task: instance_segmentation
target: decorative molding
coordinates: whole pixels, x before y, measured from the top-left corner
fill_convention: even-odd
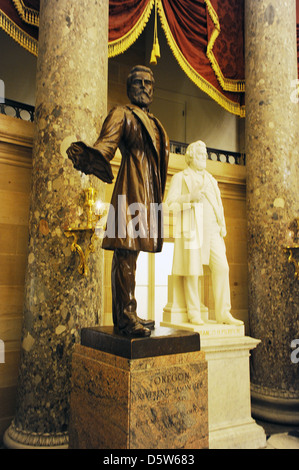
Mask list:
[[[252,415],[254,418],[279,424],[299,426],[299,395],[288,391],[275,390],[253,384],[251,384],[251,399]]]
[[[269,399],[288,400],[296,400],[296,402],[298,406],[298,414],[299,412],[299,390],[292,392],[288,390],[283,390],[266,387],[252,383],[251,388],[252,392],[255,396],[264,397],[265,400]]]
[[[30,122],[19,119],[13,117],[0,114],[0,143],[3,142],[29,148],[33,148],[33,143],[34,123]]]
[[[26,449],[33,448],[37,449],[48,448],[56,449],[61,448],[68,448],[68,433],[36,433],[19,429],[15,425],[14,420],[9,428],[5,432],[3,440],[6,447],[10,449]]]
[[[0,114],[0,164],[10,165],[30,169],[32,168],[32,158],[33,136],[34,123],[25,121],[8,116]]]
[[[32,149],[25,147],[18,146],[16,150],[16,146],[11,144],[3,143],[2,144],[0,140],[0,164],[9,165],[20,167],[28,169],[32,169]]]

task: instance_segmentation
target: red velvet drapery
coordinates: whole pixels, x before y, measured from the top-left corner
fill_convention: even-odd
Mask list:
[[[225,88],[219,78],[210,54],[216,47],[221,22],[214,7],[218,5],[218,0],[162,0],[159,4],[159,12],[162,25],[171,48],[180,65],[191,80],[227,110],[238,115],[244,116],[244,91],[241,87]],[[222,36],[222,45],[225,41],[227,48],[231,53],[228,59],[234,61],[232,43],[233,39],[227,34]],[[242,75],[243,64],[234,63],[232,70],[238,70],[238,74]],[[222,0],[222,11],[224,11],[224,4],[229,5],[232,0]],[[221,60],[218,68],[225,64],[228,71],[226,60]],[[242,43],[239,49],[243,50],[243,29],[240,34],[242,38]],[[221,55],[222,51],[218,48],[216,52]],[[239,0],[243,4],[243,0]]]
[[[120,54],[130,47],[142,32],[153,10],[160,20],[169,45],[179,64],[192,81],[228,111],[241,116],[245,114],[244,100],[245,92],[244,77],[244,0],[109,0],[109,57]],[[20,44],[32,53],[37,55],[38,39],[39,0],[0,0],[0,26]],[[299,71],[299,0],[297,0],[297,33],[298,67]]]
[[[215,7],[218,7],[218,0],[141,0],[136,8],[136,0],[129,0],[121,3],[117,0],[110,0],[109,15],[109,55],[113,56],[123,52],[129,47],[143,30],[153,8],[159,17],[170,47],[180,66],[193,82],[227,110],[238,115],[244,116],[244,86],[242,89],[242,81],[244,70],[243,62],[239,64],[234,63],[229,69],[229,64],[222,59],[223,49],[223,43],[227,44],[227,49],[230,53],[229,61],[237,59],[233,56],[235,50],[239,51],[237,60],[243,61],[243,49],[242,8],[237,8],[238,16],[237,23],[241,29],[235,28],[235,34],[232,38],[226,31],[220,31],[219,21]],[[229,7],[229,20],[234,22],[233,9],[230,1],[244,5],[242,0],[219,0],[221,7],[221,12],[225,11],[223,3]],[[224,81],[225,85],[231,79],[233,86],[225,87],[220,79],[218,71],[225,64],[225,73],[228,73],[228,80]],[[233,41],[241,38],[241,44],[234,47]],[[214,49],[216,58],[212,61]],[[240,77],[239,81],[234,77]]]
[[[208,11],[207,17],[208,45],[207,54],[210,60],[223,89],[234,91],[239,91],[244,90],[244,79],[245,75],[244,64],[244,0],[211,0],[206,2]]]
[[[114,0],[109,2],[109,42],[120,39],[126,35],[130,30],[134,29],[138,20],[141,16],[150,0],[128,0],[124,1],[118,0]]]

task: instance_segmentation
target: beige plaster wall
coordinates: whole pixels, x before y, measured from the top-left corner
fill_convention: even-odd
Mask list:
[[[5,351],[5,363],[0,365],[0,441],[3,433],[9,425],[14,413],[19,358],[25,275],[27,256],[29,201],[32,157],[33,124],[0,114],[0,248],[0,339],[4,341]]]
[[[35,91],[36,57],[21,47],[9,36],[0,28],[0,79],[4,81],[5,87],[5,98],[17,101],[34,106],[35,100]]]

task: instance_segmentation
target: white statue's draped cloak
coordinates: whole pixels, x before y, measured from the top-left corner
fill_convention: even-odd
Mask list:
[[[167,205],[169,210],[174,212],[176,219],[175,238],[172,274],[184,276],[197,275],[203,275],[203,265],[208,265],[210,256],[210,243],[211,235],[218,233],[221,235],[218,239],[219,244],[225,245],[223,238],[226,234],[226,228],[223,208],[220,191],[216,180],[212,175],[205,170],[199,172],[187,167],[186,169],[174,175],[172,178],[166,200]],[[194,191],[195,187],[203,192],[203,198],[202,202],[190,203],[190,194]]]

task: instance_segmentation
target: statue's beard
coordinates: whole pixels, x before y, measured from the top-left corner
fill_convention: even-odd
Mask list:
[[[149,96],[147,92],[143,91],[132,95],[129,97],[132,103],[137,105],[141,107],[148,107],[150,106],[152,102],[152,98]]]
[[[193,161],[190,165],[193,170],[197,171],[201,171],[205,169],[206,169],[206,161],[204,162],[199,162]]]

